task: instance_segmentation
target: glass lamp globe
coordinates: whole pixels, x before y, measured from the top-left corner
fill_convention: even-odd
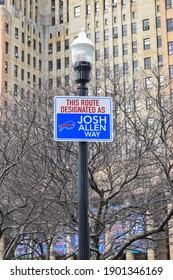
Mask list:
[[[78,36],[73,42],[71,46],[72,60],[73,65],[80,62],[87,62],[91,64],[92,64],[93,55],[94,49],[94,45],[91,41],[91,40],[87,38],[86,33],[82,30],[79,34]]]

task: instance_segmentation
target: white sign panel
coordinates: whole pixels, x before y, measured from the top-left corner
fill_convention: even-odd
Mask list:
[[[112,141],[112,99],[108,97],[99,97],[77,96],[57,96],[54,100],[54,137],[56,141],[80,141],[87,142],[94,141],[107,142]]]

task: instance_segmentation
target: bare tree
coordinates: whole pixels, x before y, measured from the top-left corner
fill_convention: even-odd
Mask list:
[[[127,251],[145,252],[152,249],[157,254],[162,244],[166,249],[166,243],[171,237],[173,207],[172,202],[173,179],[172,174],[172,107],[169,94],[169,84],[165,78],[165,83],[161,85],[160,76],[155,69],[151,73],[153,78],[151,81],[142,71],[143,80],[137,76],[132,82],[129,77],[122,84],[122,76],[120,71],[114,75],[108,72],[106,77],[107,89],[114,100],[114,141],[110,143],[89,143],[89,184],[90,206],[91,258],[96,259],[120,259]],[[29,240],[28,245],[30,256],[49,259],[52,245],[56,240],[72,236],[77,234],[78,217],[77,212],[78,205],[77,190],[77,161],[78,157],[75,143],[55,142],[53,138],[53,97],[56,93],[49,88],[49,84],[45,84],[42,93],[35,94],[38,98],[30,100],[25,98],[16,103],[14,110],[10,110],[11,114],[5,113],[1,127],[4,136],[1,146],[0,170],[2,170],[1,183],[1,234],[8,236],[8,243],[3,257],[8,259],[15,257],[15,248],[25,240]],[[59,94],[75,93],[75,88],[73,82],[71,87],[59,85]],[[93,92],[98,93],[98,82],[93,80],[90,86]],[[78,246],[64,255],[64,259],[73,254],[78,254]],[[47,249],[46,253],[41,248],[44,243]],[[70,239],[67,240],[69,247],[72,246]]]

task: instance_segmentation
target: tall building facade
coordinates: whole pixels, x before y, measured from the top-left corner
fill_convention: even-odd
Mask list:
[[[5,94],[24,95],[23,90],[31,87],[40,89],[44,78],[49,79],[50,86],[55,88],[61,83],[68,85],[70,78],[71,59],[69,47],[82,28],[95,45],[95,60],[92,73],[95,79],[98,80],[108,72],[115,73],[121,68],[125,77],[128,73],[135,81],[135,75],[139,69],[147,69],[157,65],[164,68],[164,74],[173,79],[173,5],[171,0],[159,1],[161,0],[149,0],[147,3],[141,0],[105,0],[91,1],[87,0],[79,1],[65,0],[67,1],[57,0],[45,1],[35,0],[8,0],[1,1],[0,8],[0,54],[1,58],[0,77],[0,92]],[[102,94],[109,92],[109,84],[104,78],[104,84],[102,78],[102,83],[98,86],[102,88]],[[146,82],[150,85],[150,76]]]
[[[152,67],[156,67],[160,70],[159,75],[160,83],[163,83],[165,76],[169,81],[168,94],[170,94],[170,99],[173,103],[173,87],[172,83],[173,75],[173,0],[150,0],[146,1],[140,0],[23,0],[6,0],[0,2],[0,91],[1,97],[0,101],[1,105],[7,106],[11,96],[15,95],[17,99],[24,98],[32,90],[34,92],[42,90],[43,83],[48,82],[50,89],[57,89],[61,84],[67,87],[71,84],[72,66],[70,51],[70,46],[82,27],[95,46],[95,52],[92,73],[96,91],[93,94],[109,95],[112,85],[107,77],[108,72],[114,76],[118,73],[121,73],[121,83],[126,91],[129,86],[126,77],[130,77],[134,87],[141,69],[145,71],[145,77],[144,81],[147,88],[150,88],[152,81],[151,71]],[[153,258],[152,252],[148,258]],[[171,257],[173,260],[173,252]]]

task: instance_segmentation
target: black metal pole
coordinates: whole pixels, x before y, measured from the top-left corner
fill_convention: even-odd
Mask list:
[[[78,201],[78,211],[79,225],[78,229],[79,239],[79,260],[89,260],[90,258],[89,230],[88,211],[89,206],[88,197],[88,146],[87,142],[79,142],[78,147],[78,196],[79,194]],[[89,62],[84,61],[80,61],[75,63],[74,67],[75,75],[75,80],[78,85],[77,90],[79,96],[88,96],[88,89],[85,84],[90,81],[91,65]]]
[[[78,191],[79,199],[78,197],[79,203],[78,207],[79,227],[78,231],[79,235],[79,259],[82,260],[88,260],[90,259],[89,240],[89,232],[88,211],[89,206],[88,197],[88,147],[87,142],[79,142],[78,147]],[[83,82],[85,83],[80,83],[80,84],[77,89],[78,91],[79,96],[87,96],[88,94],[88,90],[86,86],[84,85],[87,83]]]

